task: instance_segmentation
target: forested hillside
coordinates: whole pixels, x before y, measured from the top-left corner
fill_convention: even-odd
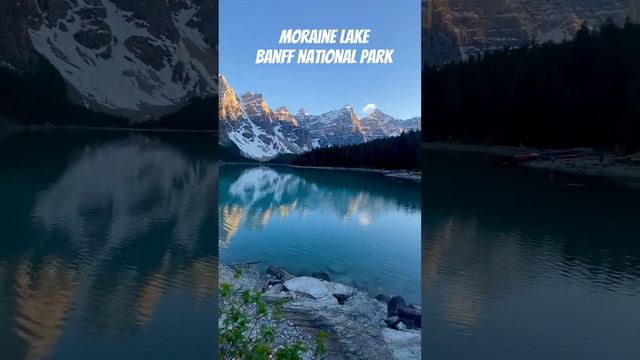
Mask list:
[[[416,170],[421,168],[420,155],[420,131],[410,131],[395,137],[381,139],[355,145],[337,146],[316,149],[298,156],[291,160],[287,158],[293,165],[305,166],[363,168],[388,169],[409,169]]]
[[[57,70],[44,58],[38,57],[40,60],[36,67],[39,71],[31,73],[21,73],[13,70],[0,67],[0,116],[17,125],[46,125],[105,127],[112,127],[185,129],[208,130],[217,130],[217,115],[218,98],[214,96],[207,98],[193,98],[182,108],[174,113],[159,118],[142,121],[130,122],[128,118],[111,115],[90,110],[69,101],[66,86],[64,80]]]
[[[563,148],[584,146],[595,147],[619,147],[629,150],[640,149],[640,25],[628,22],[621,28],[609,22],[591,31],[585,24],[573,40],[560,43],[548,43],[497,51],[463,62],[428,68],[423,73],[424,138],[428,141],[458,141],[476,143]]]

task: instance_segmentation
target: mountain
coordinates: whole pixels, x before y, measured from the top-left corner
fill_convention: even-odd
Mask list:
[[[519,46],[535,42],[552,41],[556,42],[572,38],[584,21],[593,26],[599,25],[609,19],[621,24],[627,18],[634,20],[640,19],[640,1],[636,0],[423,0],[422,7],[423,50],[425,59],[428,64],[439,64],[461,60],[491,50],[507,47]]]
[[[316,116],[306,114],[297,119],[302,127],[308,130],[313,140],[313,148],[324,147],[335,145],[347,145],[361,143],[365,141],[365,137],[360,120],[354,111],[352,106],[347,105],[339,109],[335,110]]]
[[[309,119],[310,115],[304,108],[300,108],[302,109],[299,109],[295,116],[296,120],[301,121],[306,121]]]
[[[219,143],[227,148],[236,149],[245,157],[257,160],[268,160],[282,154],[301,153],[312,148],[311,137],[305,129],[301,128],[286,108],[279,108],[277,112],[272,111],[260,93],[246,93],[239,97],[221,74],[219,88]]]
[[[358,144],[381,138],[399,136],[403,131],[420,129],[420,117],[407,120],[399,120],[376,109],[361,120],[350,105],[319,115],[312,115],[302,108],[294,115],[284,105],[272,111],[261,93],[248,92],[239,97],[224,76],[220,75],[219,86],[219,142],[229,154],[228,158],[234,158],[233,152],[253,160],[264,161],[301,154],[317,148]]]
[[[143,2],[134,0],[25,0],[21,1],[5,1],[0,4],[0,49],[0,67],[18,74],[37,74],[50,65],[63,77],[67,101],[91,110],[126,117],[135,121],[146,120],[177,111],[192,99],[213,97],[216,93],[216,67],[217,11],[215,2],[207,0],[175,0]]]
[[[367,141],[400,135],[403,132],[420,129],[420,117],[416,117],[406,120],[397,119],[387,114],[376,108],[360,120],[362,129]]]
[[[282,106],[274,110],[274,116],[275,116],[277,120],[290,123],[295,126],[299,126],[297,120],[290,112],[286,107]]]

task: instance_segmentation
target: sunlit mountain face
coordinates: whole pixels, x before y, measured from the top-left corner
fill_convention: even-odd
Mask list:
[[[621,24],[628,18],[632,20],[640,20],[640,2],[633,0],[485,0],[478,1],[463,0],[422,0],[423,58],[427,63],[434,65],[467,59],[491,50],[517,46],[527,45],[533,42],[560,41],[572,38],[583,23],[596,26],[610,20]]]
[[[405,120],[395,118],[376,108],[361,119],[352,106],[348,105],[320,114],[312,115],[302,108],[294,115],[284,105],[272,110],[265,99],[268,95],[249,92],[238,95],[224,76],[220,74],[219,123],[220,145],[232,152],[236,152],[246,158],[262,161],[272,159],[280,155],[289,155],[305,153],[317,148],[357,144],[378,139],[397,136],[404,132],[421,129],[420,116]]]
[[[169,354],[184,358],[200,358],[215,351],[211,339],[216,330],[215,317],[218,261],[215,240],[217,225],[215,214],[217,170],[215,155],[215,137],[181,139],[128,135],[45,133],[39,134],[17,134],[0,140],[0,149],[21,144],[25,150],[19,162],[0,156],[0,162],[5,170],[0,177],[0,194],[5,200],[0,207],[0,216],[13,226],[0,228],[0,359],[69,359],[92,353],[92,358],[159,356]],[[171,345],[176,339],[175,328],[182,328],[179,341],[190,341],[190,348],[177,353]],[[209,153],[192,144],[211,142]],[[136,346],[132,347],[127,339],[135,339]]]
[[[219,241],[221,262],[228,264],[254,262],[263,267],[274,265],[282,266],[294,274],[310,274],[317,271],[325,271],[335,281],[358,287],[372,294],[400,294],[413,304],[420,303],[420,220],[421,208],[419,182],[393,180],[375,172],[298,168],[279,166],[248,166],[233,164],[226,164],[220,167],[219,196]]]

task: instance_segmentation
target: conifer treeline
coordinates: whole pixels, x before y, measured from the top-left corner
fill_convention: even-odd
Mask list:
[[[76,126],[108,127],[152,128],[211,130],[217,129],[217,122],[216,118],[218,101],[216,96],[205,98],[193,98],[179,111],[158,118],[136,123],[130,122],[128,118],[94,111],[73,103],[69,99],[66,84],[61,74],[48,60],[41,56],[36,56],[37,62],[34,66],[32,72],[18,72],[11,69],[0,67],[0,117],[4,117],[14,123],[21,125],[53,125]]]
[[[628,22],[620,27],[610,21],[592,31],[585,24],[577,33],[575,39],[557,44],[549,43],[496,51],[481,57],[428,69],[423,72],[423,104],[425,111],[425,141],[454,141],[506,145],[518,145],[560,148],[587,146],[592,147],[621,147],[627,150],[640,149],[640,25]]]
[[[65,82],[59,72],[42,56],[36,56],[37,61],[32,72],[17,72],[13,70],[0,67],[0,115],[12,121],[22,125],[37,124],[62,124],[73,125],[94,123],[98,126],[115,126],[126,122],[126,120],[113,116],[94,112],[69,102]]]
[[[417,170],[421,168],[420,155],[420,146],[421,136],[420,131],[410,131],[395,137],[380,139],[356,145],[336,146],[316,149],[293,158],[292,164],[304,166],[315,166],[386,169],[400,169]]]

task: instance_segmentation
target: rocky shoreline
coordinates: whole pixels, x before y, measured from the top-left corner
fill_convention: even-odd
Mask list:
[[[551,157],[533,159],[519,164],[525,167],[581,175],[609,178],[628,185],[637,186],[640,181],[640,154],[624,154],[613,151],[599,152],[592,149],[575,149],[576,156],[555,158]],[[513,158],[524,157],[549,150],[533,148],[483,145],[470,145],[451,143],[422,143],[423,149],[442,151],[477,153],[491,155],[500,158]]]
[[[377,295],[374,299],[364,292],[346,285],[330,281],[329,276],[323,272],[317,272],[310,276],[296,276],[289,273],[282,267],[272,266],[265,271],[260,271],[256,265],[242,265],[242,275],[234,278],[234,271],[238,266],[220,264],[220,283],[227,283],[239,290],[264,291],[263,297],[269,304],[281,300],[287,300],[282,307],[283,319],[277,324],[278,332],[277,336],[279,344],[287,344],[292,341],[302,341],[306,348],[313,348],[315,335],[320,332],[328,333],[326,359],[421,359],[421,311],[418,306],[410,305],[400,296]],[[304,358],[312,359],[311,354],[305,354]]]
[[[405,180],[409,180],[419,182],[421,182],[421,172],[417,171],[401,170],[385,170],[381,172],[384,176]]]

